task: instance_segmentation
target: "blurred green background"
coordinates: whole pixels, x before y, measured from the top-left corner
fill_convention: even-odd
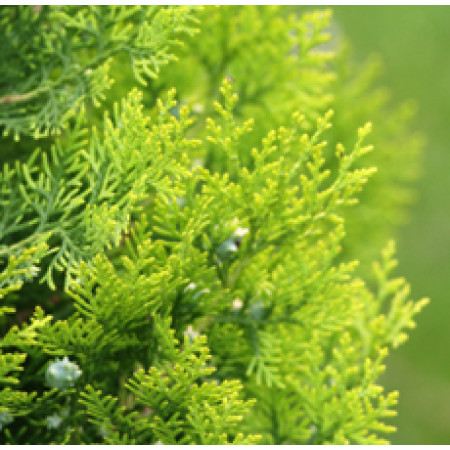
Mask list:
[[[334,17],[353,47],[355,60],[362,61],[371,54],[381,55],[385,71],[379,82],[390,89],[395,102],[415,98],[419,107],[417,125],[427,136],[422,177],[417,184],[418,199],[411,211],[410,221],[397,232],[399,266],[397,273],[405,276],[411,285],[413,298],[430,297],[432,301],[417,318],[418,327],[412,332],[409,341],[391,355],[387,362],[387,371],[382,381],[388,390],[398,389],[400,393],[399,416],[393,421],[398,428],[398,432],[390,437],[392,444],[450,444],[450,196],[450,6],[333,6]]]

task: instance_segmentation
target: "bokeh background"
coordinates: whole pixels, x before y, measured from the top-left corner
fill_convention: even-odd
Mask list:
[[[417,318],[418,327],[412,332],[409,341],[391,355],[387,362],[387,370],[382,381],[388,390],[398,389],[400,393],[399,414],[393,422],[398,428],[398,433],[389,437],[393,444],[450,444],[450,6],[332,6],[335,20],[352,45],[355,60],[362,61],[372,54],[380,55],[384,63],[384,72],[379,82],[389,88],[395,103],[414,98],[419,106],[416,124],[427,136],[422,177],[417,184],[417,200],[411,211],[409,222],[398,230],[397,236],[399,267],[396,274],[405,276],[410,283],[413,298],[430,297],[431,302]]]

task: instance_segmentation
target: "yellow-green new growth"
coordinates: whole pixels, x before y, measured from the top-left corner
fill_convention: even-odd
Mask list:
[[[389,277],[395,266],[393,242],[389,242],[371,276],[365,269],[396,221],[370,220],[381,204],[401,215],[405,200],[390,193],[414,174],[414,151],[398,164],[403,150],[411,143],[393,115],[366,91],[365,80],[345,73],[341,49],[328,47],[330,10],[305,14],[299,17],[279,7],[254,6],[192,9],[185,7],[65,6],[4,8],[0,12],[8,55],[18,51],[26,58],[7,58],[6,77],[20,79],[14,94],[10,84],[0,86],[0,131],[28,135],[61,134],[43,139],[37,151],[30,140],[4,138],[4,162],[0,177],[0,269],[0,440],[12,444],[313,444],[381,444],[393,429],[388,420],[395,414],[398,392],[386,393],[379,383],[388,351],[403,343],[425,301],[411,302],[406,281]],[[147,85],[141,93],[134,85],[135,78]],[[110,113],[93,109],[101,103],[111,109]],[[376,279],[375,293],[364,281]],[[15,95],[8,104],[3,95]]]

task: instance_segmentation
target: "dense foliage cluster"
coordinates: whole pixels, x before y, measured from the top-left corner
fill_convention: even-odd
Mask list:
[[[378,382],[388,350],[404,342],[415,315],[427,301],[411,302],[407,282],[390,276],[395,264],[393,242],[385,242],[404,216],[412,194],[409,182],[417,176],[421,138],[408,128],[411,107],[391,108],[383,91],[370,88],[374,72],[372,62],[360,70],[349,65],[347,52],[329,33],[330,11],[297,14],[273,7],[44,6],[0,7],[2,54],[0,96],[0,126],[3,136],[1,183],[0,366],[0,440],[12,444],[62,443],[155,444],[262,444],[384,443],[384,434],[394,429],[384,421],[395,414],[396,392],[386,394]],[[381,262],[368,267],[382,244]],[[354,257],[362,259],[357,275]]]

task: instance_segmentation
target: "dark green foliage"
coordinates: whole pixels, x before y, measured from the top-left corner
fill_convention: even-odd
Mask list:
[[[189,8],[129,7],[112,5],[104,7],[94,6],[76,6],[56,7],[42,6],[2,7],[0,13],[2,52],[5,61],[4,78],[6,82],[1,86],[0,109],[0,123],[4,128],[3,134],[13,133],[17,140],[20,134],[32,134],[36,138],[59,132],[70,117],[78,112],[81,105],[88,100],[97,106],[105,97],[105,91],[111,86],[112,80],[109,75],[109,65],[117,55],[123,54],[128,57],[136,79],[145,85],[145,78],[156,77],[161,67],[173,59],[169,49],[176,43],[175,37],[180,33],[193,33]]]
[[[375,295],[354,272],[357,262],[348,261],[347,252],[379,242],[371,231],[364,242],[344,240],[348,210],[356,209],[360,192],[378,169],[363,162],[374,146],[366,144],[372,124],[354,125],[355,117],[334,118],[329,105],[348,102],[346,79],[333,70],[333,55],[323,51],[330,11],[284,17],[282,9],[264,7],[208,8],[194,12],[202,32],[194,36],[188,25],[194,20],[185,7],[46,7],[40,11],[12,7],[2,9],[3,22],[24,21],[24,35],[35,21],[42,65],[64,61],[62,73],[52,71],[51,85],[43,82],[44,95],[26,99],[31,109],[19,106],[23,99],[9,103],[3,126],[26,134],[35,110],[39,116],[52,94],[57,114],[36,126],[38,139],[45,130],[65,130],[47,149],[33,151],[16,146],[32,156],[13,163],[7,153],[2,175],[2,330],[1,403],[2,437],[7,443],[228,444],[384,443],[382,434],[393,429],[382,421],[393,414],[397,396],[376,384],[389,348],[401,344],[426,299],[413,304],[405,280],[387,278],[395,263],[393,243],[389,243],[374,271],[379,288]],[[139,82],[155,76],[158,66],[172,60],[173,35],[184,31],[191,35],[177,55],[179,59],[148,84],[147,97],[134,88],[127,73],[117,75],[130,92],[106,114],[102,125],[88,103],[102,98],[90,83],[82,96],[76,89],[80,72],[63,75],[72,65],[94,72],[102,88],[107,86],[108,58],[121,52],[127,54]],[[17,301],[33,316],[11,318]],[[25,83],[37,83],[17,62]],[[27,44],[17,50],[30,65],[38,63],[27,59]],[[23,116],[14,126],[7,121],[20,111]],[[324,137],[346,143],[331,147]],[[70,378],[61,367],[68,367],[76,376]],[[116,71],[121,58],[110,63]],[[58,97],[61,88],[69,97]],[[89,129],[87,119],[98,125]],[[366,206],[373,211],[370,195]],[[332,133],[334,120],[340,126]]]

